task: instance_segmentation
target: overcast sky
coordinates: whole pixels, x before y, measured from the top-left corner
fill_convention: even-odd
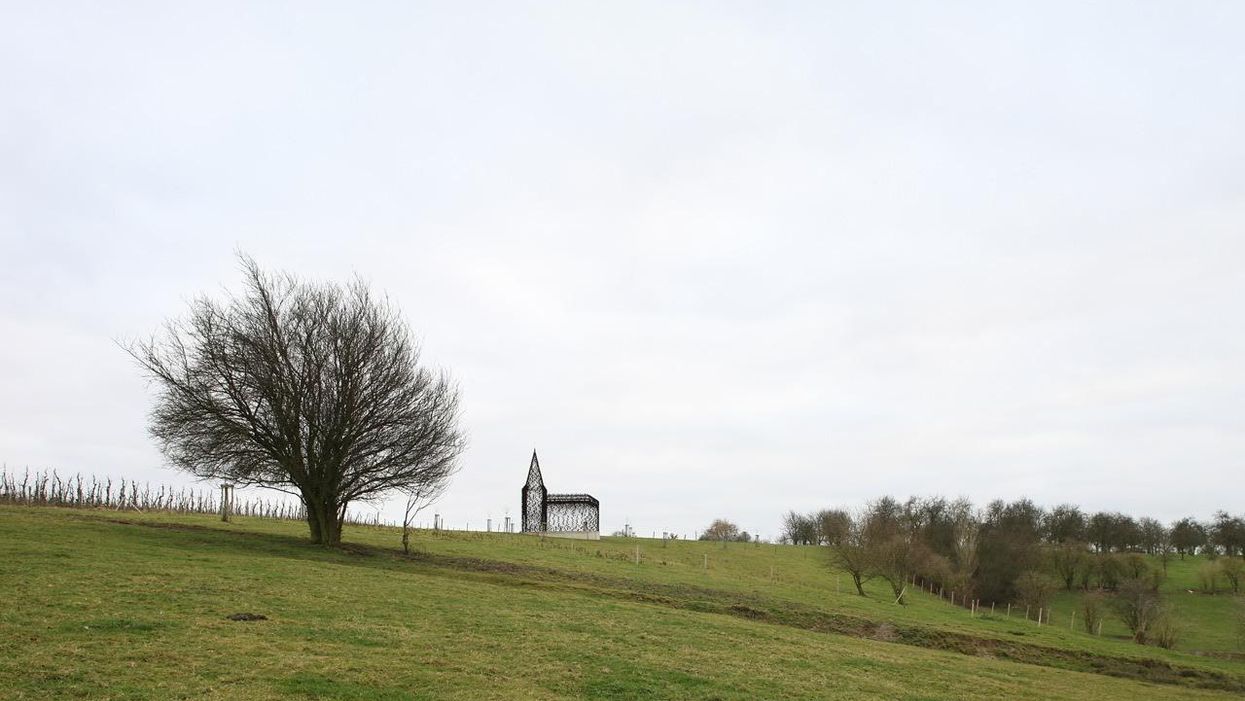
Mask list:
[[[397,302],[424,345],[424,359],[460,380],[470,447],[440,511],[453,526],[518,515],[519,491],[535,446],[551,491],[589,491],[602,501],[602,528],[693,533],[718,516],[773,537],[782,511],[857,504],[881,494],[1018,498],[1172,518],[1241,509],[1245,475],[1245,9],[1241,3],[721,3],[211,3],[4,3],[0,13],[0,458],[10,470],[28,467],[186,483],[166,467],[144,428],[153,393],[115,341],[151,333],[197,294],[239,288],[236,248],[268,267],[336,281],[358,273]]]

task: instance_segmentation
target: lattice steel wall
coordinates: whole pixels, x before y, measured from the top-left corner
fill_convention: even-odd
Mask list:
[[[547,505],[547,531],[555,532],[568,531],[599,531],[599,504],[595,498],[568,500],[555,500],[558,495],[551,495]]]

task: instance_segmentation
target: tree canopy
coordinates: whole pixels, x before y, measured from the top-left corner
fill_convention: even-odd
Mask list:
[[[396,492],[439,490],[449,481],[466,440],[459,428],[459,390],[448,375],[419,365],[420,350],[393,304],[373,296],[367,285],[357,279],[345,285],[302,281],[289,274],[266,274],[248,257],[240,255],[245,285],[243,293],[218,301],[202,296],[193,301],[188,317],[168,322],[163,334],[127,348],[159,389],[150,418],[150,431],[171,464],[200,478],[268,487],[296,494],[305,505],[312,541],[329,545],[339,543],[347,504]]]

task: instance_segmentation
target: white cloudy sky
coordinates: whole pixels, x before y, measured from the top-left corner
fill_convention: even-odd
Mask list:
[[[149,333],[196,294],[237,286],[237,247],[271,267],[337,280],[358,272],[399,302],[432,362],[460,379],[471,446],[441,511],[453,525],[514,514],[530,451],[538,447],[551,490],[592,492],[602,500],[603,527],[692,533],[718,515],[773,536],[783,510],[854,504],[882,493],[1017,498],[1171,517],[1241,508],[1245,447],[1245,8],[1236,2],[1002,3],[211,3],[4,3],[0,11],[0,454],[6,464],[177,482],[144,432],[151,392],[114,340]]]

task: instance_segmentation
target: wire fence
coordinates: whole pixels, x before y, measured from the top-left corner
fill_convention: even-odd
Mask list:
[[[134,480],[103,478],[78,474],[62,477],[56,470],[18,473],[3,469],[0,473],[0,505],[48,506],[89,509],[133,510],[143,512],[163,512],[187,514],[217,514],[221,512],[220,489],[213,487],[176,487]],[[230,502],[230,515],[275,519],[306,520],[306,511],[301,502],[293,502],[281,499],[241,498],[234,496]],[[373,516],[348,512],[345,522],[356,525],[385,525],[377,511]]]

